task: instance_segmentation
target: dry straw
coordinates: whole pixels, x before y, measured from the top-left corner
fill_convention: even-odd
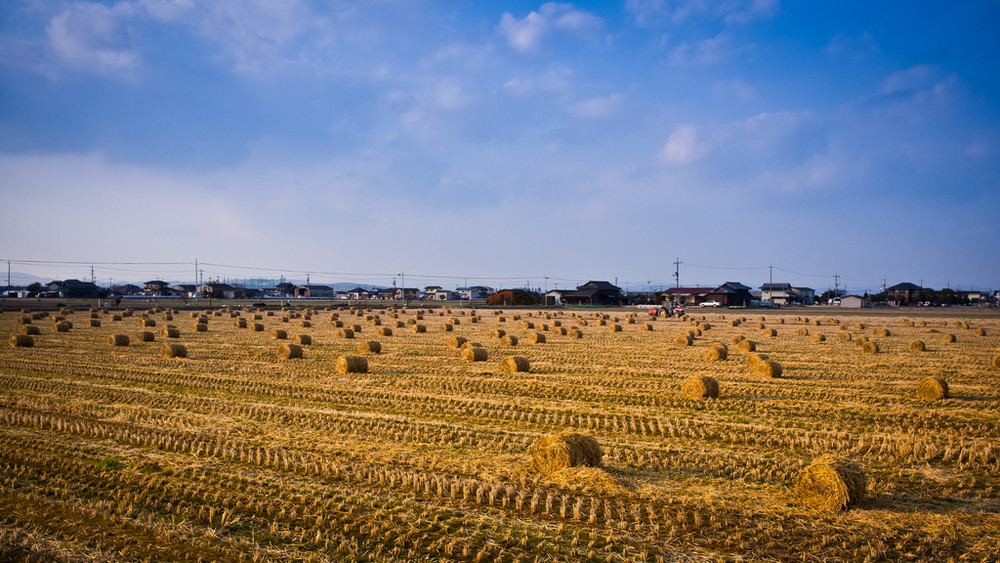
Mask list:
[[[364,341],[358,343],[357,349],[358,353],[364,354],[368,353],[377,354],[381,353],[381,344],[377,341]]]
[[[719,398],[719,386],[717,380],[711,376],[699,375],[692,375],[684,381],[681,388],[681,392],[684,397],[691,399]]]
[[[462,350],[462,359],[466,361],[475,362],[486,361],[488,358],[488,352],[485,348],[476,346],[468,346]]]
[[[368,370],[368,362],[365,357],[357,356],[342,356],[337,359],[336,368],[337,372],[342,374],[351,373],[366,373]]]
[[[116,334],[114,335],[109,335],[108,340],[109,344],[113,346],[128,346],[130,342],[129,336],[122,334]]]
[[[867,354],[876,354],[880,352],[880,347],[876,342],[870,341],[865,341],[861,347],[862,351]]]
[[[186,358],[188,353],[185,345],[173,343],[163,344],[161,348],[161,357],[166,358]]]
[[[728,348],[722,344],[713,344],[704,351],[704,359],[709,362],[726,360],[728,356]]]
[[[768,328],[761,331],[761,335],[764,337],[776,337],[778,333],[777,334],[777,330],[772,328]]]
[[[195,323],[193,326],[193,330],[196,332],[207,332],[208,330],[208,325],[204,323]]]
[[[272,339],[280,340],[284,340],[288,338],[287,330],[281,329],[272,329],[271,334]]]
[[[351,329],[344,328],[337,331],[337,335],[341,338],[346,339],[354,339],[354,331]]]
[[[169,338],[180,338],[180,330],[174,327],[169,326],[165,326],[162,330],[162,335]]]
[[[247,328],[247,323],[246,319],[242,318],[239,318],[234,321],[234,325],[233,323],[234,328]]]
[[[852,340],[852,336],[850,333],[846,332],[841,332],[839,333],[838,334],[838,339],[843,342],[849,342]]]
[[[801,327],[797,329],[796,334],[799,336],[808,336],[809,332],[808,328],[802,327]]]
[[[917,339],[910,342],[909,347],[910,352],[922,352],[926,351],[926,344],[921,340]]]
[[[507,334],[500,339],[500,343],[505,346],[518,346],[518,339],[516,336]]]
[[[520,356],[507,356],[500,363],[500,369],[504,372],[528,372],[530,369],[530,363],[527,358]]]
[[[783,368],[781,364],[774,360],[764,359],[754,363],[753,368],[754,374],[759,377],[780,378],[783,373]]]
[[[534,344],[538,344],[545,343],[546,339],[545,335],[539,332],[534,332],[529,335],[529,342]]]
[[[412,327],[412,332],[415,333],[426,333],[427,330],[425,325],[421,324],[414,324]]]
[[[825,335],[820,333],[817,333],[812,336],[811,340],[815,343],[821,343],[826,341],[826,337]]]
[[[863,470],[858,464],[848,459],[828,454],[815,459],[812,463],[800,472],[796,478],[796,496],[801,504],[814,508],[835,512],[860,503],[866,496],[867,479]]]
[[[921,380],[917,386],[917,395],[921,400],[930,401],[950,398],[948,382],[944,378],[931,376]]]
[[[943,343],[951,343],[956,342],[956,336],[951,333],[942,333],[939,340]]]
[[[1000,354],[997,354],[993,356],[992,361],[992,367],[996,368],[1000,368]]]
[[[684,333],[679,335],[675,338],[675,344],[682,346],[691,346],[693,342],[692,337],[688,334]]]
[[[748,353],[756,351],[756,343],[753,341],[744,339],[737,342],[737,349],[742,353]]]
[[[449,339],[448,343],[448,347],[452,349],[459,349],[469,341],[465,337],[459,336],[454,336]]]
[[[22,334],[17,335],[12,335],[9,340],[10,346],[14,348],[25,347],[34,347],[34,340],[33,336]]]
[[[96,319],[91,319],[89,322],[89,326],[92,327],[101,327],[101,321]]]
[[[651,323],[644,323],[641,330],[646,331],[653,331],[655,326]]]
[[[254,323],[252,326],[252,330],[256,332],[262,332],[266,329],[265,328],[264,324],[260,323]]]
[[[501,329],[496,329],[491,332],[491,336],[495,338],[501,338],[505,336],[507,332]]]
[[[312,336],[304,334],[296,335],[296,340],[299,345],[312,345]]]
[[[609,326],[608,330],[613,333],[616,332],[622,332],[623,328],[620,324],[615,323]]]
[[[543,437],[533,444],[530,451],[532,459],[531,464],[532,469],[541,473],[552,473],[572,467],[584,466],[600,468],[603,454],[599,444],[595,438],[581,434],[567,432]]]
[[[570,329],[568,332],[568,336],[572,339],[582,339],[583,337],[583,333],[581,330],[577,329]]]
[[[155,341],[155,334],[151,331],[142,331],[138,333],[138,340],[142,342],[151,342]]]
[[[39,327],[35,325],[24,325],[21,330],[21,334],[30,336],[33,335],[40,335],[41,331]]]
[[[303,349],[301,346],[294,344],[283,344],[279,347],[278,354],[278,359],[285,360],[303,358]]]
[[[393,332],[391,328],[387,327],[381,327],[376,330],[376,334],[379,336],[383,336],[384,337],[388,336],[392,336]]]

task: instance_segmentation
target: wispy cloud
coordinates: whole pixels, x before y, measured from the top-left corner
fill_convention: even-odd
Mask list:
[[[94,3],[77,3],[58,13],[50,21],[45,30],[49,45],[57,60],[64,66],[76,71],[108,75],[127,76],[139,69],[141,57],[133,44],[129,28],[123,20],[123,16],[132,11],[127,4],[111,7]]]
[[[547,36],[555,32],[564,32],[583,37],[593,36],[603,26],[603,21],[593,14],[576,8],[571,4],[551,2],[542,5],[538,11],[533,11],[521,19],[508,12],[503,14],[497,28],[498,33],[505,39],[510,47],[521,52],[535,52]]]
[[[745,24],[760,20],[770,19],[780,12],[780,0],[627,0],[624,7],[637,24],[643,26],[655,26],[667,23],[678,25],[692,19],[702,18],[721,21],[728,24]]]

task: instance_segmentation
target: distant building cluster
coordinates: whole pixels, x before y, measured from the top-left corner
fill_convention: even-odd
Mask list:
[[[839,289],[828,290],[819,295],[811,288],[782,283],[766,283],[755,289],[738,282],[727,281],[717,286],[677,287],[657,291],[629,292],[607,281],[590,281],[573,289],[554,289],[542,292],[538,289],[524,288],[495,289],[488,286],[470,286],[447,289],[440,286],[379,288],[357,286],[346,291],[322,284],[297,284],[283,280],[272,287],[249,287],[217,281],[198,284],[173,284],[160,280],[147,281],[142,286],[126,283],[103,288],[92,282],[69,279],[43,285],[38,283],[23,287],[8,287],[3,290],[3,297],[79,298],[86,299],[111,298],[257,299],[320,299],[354,301],[393,301],[484,302],[491,305],[616,306],[649,304],[654,305],[730,307],[740,308],[785,306],[836,305],[847,308],[882,306],[922,306],[1000,304],[1000,292],[925,288],[909,282],[900,283],[873,294],[853,295]]]

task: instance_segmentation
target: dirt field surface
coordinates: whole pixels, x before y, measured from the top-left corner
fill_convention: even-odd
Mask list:
[[[979,310],[691,310],[686,318],[649,319],[644,311],[326,307],[201,309],[133,304],[133,310],[36,308],[0,312],[0,560],[67,561],[492,561],[1000,561],[1000,314]]]

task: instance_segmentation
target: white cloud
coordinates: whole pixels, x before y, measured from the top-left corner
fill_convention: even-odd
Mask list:
[[[663,160],[671,164],[682,165],[689,164],[699,159],[707,153],[711,147],[702,139],[698,129],[692,126],[684,125],[676,128],[671,134],[661,151],[661,156]]]
[[[137,70],[140,65],[140,58],[132,43],[128,28],[123,21],[129,6],[109,7],[102,4],[84,3],[73,5],[55,15],[45,29],[49,46],[60,63],[74,70],[112,75],[127,75]]]
[[[551,2],[542,5],[537,12],[533,11],[520,20],[507,11],[502,16],[496,31],[505,38],[509,46],[521,52],[535,52],[546,36],[554,31],[564,31],[580,36],[591,36],[604,25],[601,19],[588,12],[576,9],[572,4]]]
[[[888,94],[925,89],[933,85],[934,81],[942,74],[938,67],[932,65],[920,64],[901,71],[894,72],[883,80],[879,87],[879,92],[883,94]]]
[[[829,43],[824,51],[829,55],[837,57],[848,57],[857,60],[879,53],[880,49],[876,43],[873,36],[869,32],[864,32],[858,35],[852,36],[842,33],[836,35]]]
[[[643,26],[655,26],[667,22],[678,26],[691,18],[704,18],[722,21],[728,24],[746,24],[774,17],[780,10],[780,0],[627,0],[625,8],[637,24]]]
[[[504,83],[504,90],[516,96],[528,96],[541,92],[565,96],[571,93],[573,72],[565,67],[559,66],[547,70],[541,73],[532,75],[523,75],[512,78]]]
[[[712,84],[712,93],[717,97],[727,99],[734,99],[740,101],[748,101],[755,98],[757,93],[754,87],[742,80],[738,79],[731,79],[727,80],[721,80]]]
[[[722,32],[714,37],[699,41],[681,43],[672,50],[669,59],[672,65],[684,67],[707,67],[724,62],[749,47],[744,45],[738,45],[728,33]]]
[[[622,97],[618,94],[614,94],[607,96],[590,98],[576,103],[571,106],[572,113],[582,117],[604,119],[615,116],[620,110],[622,103]]]

